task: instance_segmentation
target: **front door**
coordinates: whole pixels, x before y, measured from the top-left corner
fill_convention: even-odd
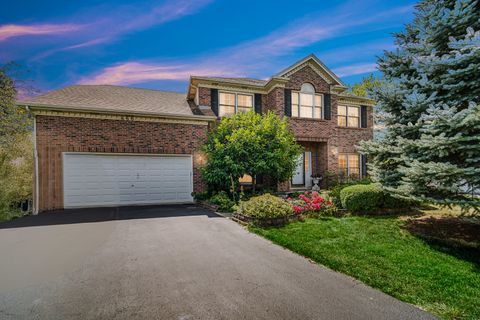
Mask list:
[[[297,185],[295,186],[302,185],[302,187],[305,183],[305,180],[304,153],[302,153],[297,159],[297,163],[296,168],[294,174],[292,178],[292,185]]]

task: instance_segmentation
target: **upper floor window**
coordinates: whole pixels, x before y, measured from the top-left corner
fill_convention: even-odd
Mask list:
[[[319,119],[323,119],[323,95],[315,93],[315,89],[312,85],[308,83],[304,83],[301,87],[301,91],[292,91],[291,97],[292,99],[292,117],[314,118]]]
[[[339,105],[338,108],[338,126],[349,127],[359,128],[360,126],[360,108],[357,106],[343,106]]]
[[[253,95],[247,94],[234,93],[226,92],[219,92],[219,116],[221,117],[230,115],[241,112],[248,112],[253,110]]]

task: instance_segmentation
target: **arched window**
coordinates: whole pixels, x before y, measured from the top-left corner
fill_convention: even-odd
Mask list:
[[[292,117],[314,118],[321,119],[323,118],[323,95],[315,93],[315,89],[313,85],[309,83],[304,83],[301,87],[300,91],[292,91]]]

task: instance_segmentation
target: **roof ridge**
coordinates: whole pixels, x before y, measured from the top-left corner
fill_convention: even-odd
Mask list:
[[[161,90],[157,89],[145,88],[133,87],[116,85],[104,84],[73,84],[62,88],[50,90],[44,94],[51,92],[68,88],[75,87],[107,87],[120,88],[136,90],[140,90],[157,92],[168,93],[172,93],[186,95],[186,92],[180,92],[169,90]]]

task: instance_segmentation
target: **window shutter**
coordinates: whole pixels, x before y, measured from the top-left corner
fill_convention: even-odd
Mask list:
[[[361,154],[360,156],[361,166],[361,175],[362,177],[366,177],[367,175],[366,155],[365,154]]]
[[[361,124],[361,128],[367,128],[367,106],[361,106],[361,112],[360,116]]]
[[[262,95],[260,94],[255,94],[254,97],[254,108],[256,113],[262,113]]]
[[[285,108],[284,110],[285,116],[291,117],[292,112],[291,107],[291,89],[285,89],[284,92],[284,98]]]
[[[217,117],[219,113],[218,96],[218,89],[211,89],[211,106],[212,110]]]
[[[324,94],[324,119],[329,120],[331,120],[331,94]]]

